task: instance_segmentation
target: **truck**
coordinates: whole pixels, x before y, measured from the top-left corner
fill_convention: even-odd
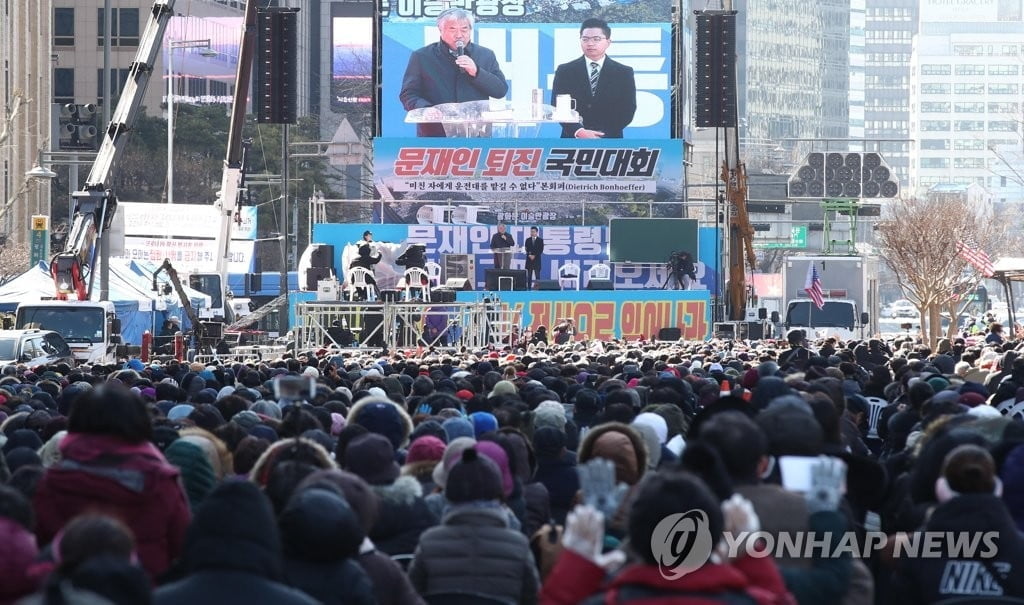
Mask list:
[[[122,344],[120,320],[116,318],[114,304],[109,301],[72,301],[51,300],[18,304],[15,314],[15,328],[52,330],[63,336],[78,363],[97,364],[109,364],[117,361]]]
[[[878,258],[870,256],[795,255],[786,257],[783,262],[783,293],[782,334],[793,328],[804,329],[809,340],[835,337],[840,340],[863,339],[878,333],[879,294],[878,289]],[[819,309],[805,288],[808,281],[809,266],[813,264],[820,281],[824,306]]]

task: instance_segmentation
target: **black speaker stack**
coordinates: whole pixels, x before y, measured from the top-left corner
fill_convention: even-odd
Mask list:
[[[736,11],[702,11],[696,13],[696,51],[694,56],[695,86],[695,126],[722,128],[737,126],[736,40]]]
[[[334,246],[326,244],[315,244],[310,255],[310,260],[311,266],[306,270],[305,281],[306,290],[311,291],[316,291],[320,280],[328,279],[336,274],[334,263]]]

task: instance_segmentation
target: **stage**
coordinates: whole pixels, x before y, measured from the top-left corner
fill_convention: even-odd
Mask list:
[[[456,303],[388,302],[351,302],[315,301],[316,293],[294,293],[291,298],[292,320],[300,350],[332,346],[343,348],[352,344],[348,339],[355,338],[364,348],[433,346],[444,348],[504,346],[514,331],[532,333],[543,325],[549,330],[563,318],[572,318],[578,328],[574,340],[658,339],[663,329],[677,329],[684,340],[703,340],[710,337],[711,317],[710,293],[706,290],[627,290],[571,291],[548,291],[458,292]]]

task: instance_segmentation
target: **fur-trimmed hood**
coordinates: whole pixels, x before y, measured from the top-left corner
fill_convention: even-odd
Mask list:
[[[410,506],[414,503],[416,499],[421,498],[423,494],[422,486],[418,479],[409,475],[401,475],[392,483],[387,485],[377,486],[371,486],[371,488],[378,496],[382,503],[386,503],[401,506]]]
[[[370,431],[383,435],[389,439],[396,450],[406,447],[413,428],[413,422],[406,410],[391,400],[383,397],[370,396],[359,400],[350,410],[347,417],[347,424],[360,424]]]
[[[264,488],[274,467],[279,461],[294,460],[308,463],[320,469],[337,469],[337,466],[331,454],[315,441],[302,437],[298,437],[275,442],[260,456],[250,472],[249,479]]]
[[[603,458],[613,461],[616,469],[616,481],[623,482],[629,485],[635,485],[643,475],[647,467],[648,453],[643,440],[639,433],[630,426],[616,422],[612,422],[593,427],[585,436],[578,451],[578,462],[582,464],[593,458]]]

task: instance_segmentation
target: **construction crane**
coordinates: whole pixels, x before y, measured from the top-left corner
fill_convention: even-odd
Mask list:
[[[117,200],[110,188],[111,177],[127,144],[127,137],[140,111],[148,82],[161,46],[165,30],[173,12],[174,0],[155,0],[145,28],[141,37],[135,59],[130,65],[127,79],[111,118],[83,189],[72,194],[75,206],[75,215],[65,249],[51,259],[50,270],[55,286],[55,298],[66,301],[73,293],[79,301],[89,300],[94,279],[97,251],[102,238],[106,237],[117,209]]]
[[[736,127],[726,128],[726,157],[722,165],[721,179],[726,183],[725,198],[730,209],[729,218],[729,281],[727,289],[727,301],[728,319],[734,321],[745,321],[748,305],[748,295],[747,272],[752,271],[756,264],[753,243],[754,230],[750,222],[747,206],[747,178],[745,164],[740,160],[738,131]]]

